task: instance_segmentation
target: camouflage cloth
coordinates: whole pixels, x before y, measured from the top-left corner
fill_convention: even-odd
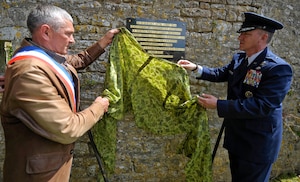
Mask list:
[[[120,32],[114,39],[110,49],[109,66],[106,74],[105,89],[102,95],[110,98],[110,105],[109,112],[92,130],[97,146],[104,159],[106,169],[109,173],[113,173],[114,168],[116,143],[116,125],[117,121],[122,119],[125,113],[130,112],[134,113],[135,122],[138,127],[158,135],[171,135],[183,133],[186,134],[186,138],[182,144],[178,147],[178,152],[191,158],[185,167],[186,181],[210,182],[212,179],[210,137],[206,111],[197,104],[196,97],[191,96],[189,84],[189,78],[185,70],[176,64],[163,59],[153,57],[146,53],[130,32],[125,28],[120,28]]]

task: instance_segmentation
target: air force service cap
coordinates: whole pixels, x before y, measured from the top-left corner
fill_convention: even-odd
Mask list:
[[[245,17],[243,24],[242,24],[240,29],[236,32],[240,33],[250,31],[256,29],[260,29],[273,33],[275,32],[275,30],[281,29],[283,28],[283,24],[275,20],[255,13],[250,12],[246,12],[244,13]]]

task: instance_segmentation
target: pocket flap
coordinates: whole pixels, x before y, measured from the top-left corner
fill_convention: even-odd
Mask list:
[[[29,174],[35,174],[52,171],[59,169],[63,164],[68,162],[70,160],[71,156],[64,153],[52,153],[48,154],[43,154],[31,156],[27,158],[26,171]]]

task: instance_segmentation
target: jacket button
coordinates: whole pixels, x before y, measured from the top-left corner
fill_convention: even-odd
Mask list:
[[[74,149],[71,149],[70,152],[70,154],[74,154]]]

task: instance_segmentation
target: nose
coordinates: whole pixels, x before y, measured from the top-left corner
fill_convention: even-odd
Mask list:
[[[73,44],[74,42],[75,44],[75,40],[73,35],[71,35],[70,38],[69,42]]]
[[[241,40],[242,39],[242,35],[241,33],[238,37],[238,40]]]

